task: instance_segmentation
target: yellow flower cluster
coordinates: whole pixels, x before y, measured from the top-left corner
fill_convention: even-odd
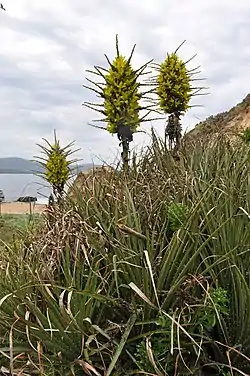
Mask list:
[[[54,145],[46,163],[46,179],[52,186],[59,187],[64,186],[69,178],[69,164],[67,160],[65,155],[61,152],[59,145]]]
[[[111,66],[108,73],[105,77],[105,86],[103,91],[104,99],[104,109],[107,121],[107,129],[111,134],[116,133],[117,129],[116,128],[118,123],[120,122],[131,127],[132,132],[135,132],[139,125],[139,108],[140,110],[139,102],[141,95],[139,92],[139,85],[136,74],[131,65],[125,57],[120,55],[116,57]]]
[[[168,55],[166,59],[160,66],[159,73],[157,79],[157,86],[156,90],[159,98],[159,104],[162,111],[167,114],[186,112],[189,107],[188,105],[192,95],[192,89],[190,83],[190,77],[187,70],[184,62],[178,57],[176,53],[171,53],[173,54]]]

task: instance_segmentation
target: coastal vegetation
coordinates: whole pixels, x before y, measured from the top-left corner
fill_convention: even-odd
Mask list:
[[[131,56],[127,59],[120,55],[117,38],[116,43],[117,55],[113,63],[108,57],[109,69],[95,67],[96,74],[103,77],[105,83],[101,86],[92,80],[91,85],[100,86],[97,94],[102,98],[101,109],[109,132],[118,136],[122,149],[122,167],[104,169],[102,174],[92,174],[92,184],[85,184],[84,190],[73,184],[69,196],[63,191],[68,179],[72,143],[64,148],[56,138],[44,148],[44,177],[52,186],[57,200],[36,224],[22,233],[17,243],[6,237],[7,246],[1,252],[0,283],[0,371],[4,375],[36,375],[47,376],[94,375],[98,376],[147,375],[155,376],[175,375],[250,375],[250,280],[249,276],[250,240],[249,222],[250,218],[250,146],[247,137],[238,137],[238,143],[231,144],[222,138],[208,143],[201,140],[181,142],[181,116],[189,109],[192,96],[198,88],[191,87],[192,73],[180,57],[178,49],[159,64],[146,63],[138,71],[132,67]],[[160,139],[152,128],[151,143],[139,157],[130,156],[128,147],[142,120],[141,111],[146,111],[147,116],[168,116],[165,139]],[[138,81],[145,68],[156,68],[155,77],[144,83],[149,86],[147,94],[140,94]],[[146,100],[148,94],[151,105],[147,108],[138,100]],[[7,233],[7,221],[3,216],[3,233]]]

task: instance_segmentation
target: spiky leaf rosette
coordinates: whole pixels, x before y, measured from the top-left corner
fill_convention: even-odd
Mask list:
[[[157,86],[156,91],[159,98],[159,105],[162,111],[167,114],[178,113],[182,113],[186,112],[189,107],[189,102],[191,98],[192,94],[192,90],[190,80],[190,76],[186,67],[185,63],[178,57],[176,53],[171,53],[173,54],[168,55],[164,62],[160,65],[159,72],[157,79]]]
[[[107,130],[112,134],[117,132],[117,124],[122,123],[130,127],[133,134],[137,129],[140,123],[140,119],[139,112],[140,108],[139,101],[142,95],[139,92],[139,87],[140,85],[137,81],[137,75],[130,63],[126,58],[120,55],[115,58],[106,77],[106,84],[104,88],[104,107],[107,120]]]

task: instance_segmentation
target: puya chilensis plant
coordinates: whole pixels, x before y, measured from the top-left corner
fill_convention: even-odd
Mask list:
[[[206,87],[199,87],[193,86],[192,82],[202,80],[204,79],[195,78],[194,76],[200,73],[199,66],[195,68],[188,70],[187,65],[196,55],[195,54],[192,58],[185,62],[176,54],[185,41],[171,54],[168,54],[165,60],[160,64],[154,63],[152,65],[157,72],[156,76],[155,76],[148,82],[155,87],[155,93],[157,96],[157,102],[161,113],[163,113],[168,116],[167,124],[165,130],[165,143],[168,138],[169,144],[169,148],[170,150],[174,149],[178,151],[181,145],[181,128],[180,117],[186,113],[189,108],[195,106],[190,106],[190,101],[193,96],[198,95],[204,95],[208,93],[200,93]]]
[[[88,70],[86,71],[102,79],[101,83],[95,82],[87,78],[87,81],[93,86],[82,86],[93,91],[102,99],[102,103],[98,104],[83,102],[85,106],[104,115],[104,118],[96,121],[105,122],[107,127],[97,127],[106,130],[112,134],[116,134],[122,147],[122,151],[121,155],[124,167],[128,169],[129,161],[129,144],[133,139],[133,135],[137,132],[141,122],[154,120],[147,118],[155,105],[141,106],[140,101],[149,93],[154,90],[143,91],[139,89],[146,84],[139,82],[139,78],[143,75],[147,74],[146,69],[152,60],[146,63],[137,70],[132,69],[131,61],[136,45],[133,46],[132,51],[128,59],[120,54],[118,43],[118,37],[116,34],[116,56],[112,63],[108,57],[104,55],[109,65],[109,69],[103,68],[98,66],[94,66],[94,71]],[[140,111],[145,111],[144,115],[140,117]]]
[[[43,138],[46,144],[45,146],[43,145],[37,144],[40,148],[44,157],[39,156],[35,157],[40,166],[43,168],[44,172],[38,174],[45,179],[51,186],[53,191],[53,194],[59,204],[61,200],[64,192],[65,186],[71,175],[71,168],[72,164],[77,162],[77,159],[71,160],[68,159],[70,155],[80,150],[81,149],[73,150],[72,149],[74,142],[70,143],[64,147],[61,146],[59,141],[56,136],[56,132],[54,132],[54,142],[50,143],[47,139]]]

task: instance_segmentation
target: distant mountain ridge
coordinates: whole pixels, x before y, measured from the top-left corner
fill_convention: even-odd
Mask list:
[[[45,171],[43,169],[37,162],[17,157],[8,157],[4,158],[0,158],[0,174],[32,174],[41,173]],[[73,165],[71,169],[73,171],[72,172],[76,173],[89,170],[93,167],[93,163],[85,163],[87,164],[77,165]]]
[[[36,172],[42,172],[42,168],[35,162],[27,160],[22,158],[14,157],[9,157],[5,158],[0,158],[0,173],[13,174],[11,173],[18,174],[30,174]]]

